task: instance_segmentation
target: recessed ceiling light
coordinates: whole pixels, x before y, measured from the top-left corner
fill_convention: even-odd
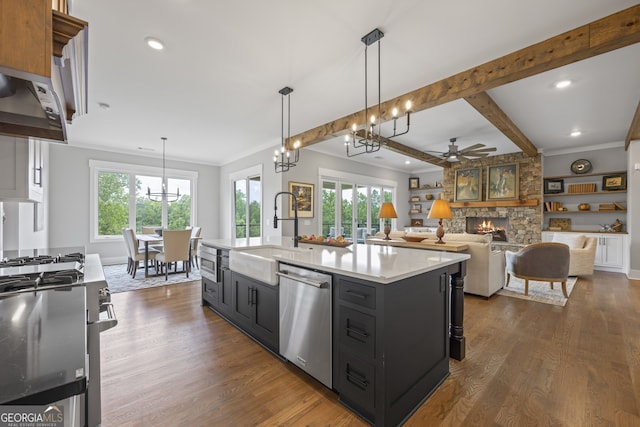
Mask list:
[[[411,163],[408,159],[407,161],[406,159],[405,164],[409,165]]]
[[[576,130],[576,131],[571,132],[570,135],[572,137],[577,137],[581,135],[582,134],[581,131]]]
[[[137,146],[138,150],[145,151],[156,151],[152,148],[144,147],[139,146],[138,148]]]
[[[555,87],[558,89],[562,89],[567,87],[571,85],[573,81],[569,80],[561,80],[555,84]]]
[[[160,50],[164,49],[164,45],[163,42],[158,39],[151,37],[147,37],[146,36],[145,41],[149,47],[156,50]]]
[[[374,158],[379,160],[384,159],[384,157],[377,155],[379,156],[374,156]]]
[[[110,109],[110,105],[107,103],[103,102],[99,102],[98,105],[101,109],[105,110],[109,110]]]

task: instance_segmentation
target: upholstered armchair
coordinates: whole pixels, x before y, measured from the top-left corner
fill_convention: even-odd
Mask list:
[[[551,242],[541,242],[528,245],[516,252],[505,251],[507,279],[504,287],[508,287],[511,274],[525,281],[525,295],[528,295],[529,280],[541,281],[545,281],[550,283],[552,290],[554,282],[561,282],[563,295],[567,298],[566,283],[569,274],[570,256],[569,246],[563,243]]]
[[[574,276],[593,275],[595,257],[597,246],[597,239],[594,237],[588,237],[582,234],[568,233],[553,233],[552,242],[564,243],[568,245],[570,249],[570,255],[569,276]]]

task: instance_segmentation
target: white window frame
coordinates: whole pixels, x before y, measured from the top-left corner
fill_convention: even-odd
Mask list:
[[[264,195],[265,191],[264,183],[263,168],[262,163],[254,166],[228,174],[229,180],[228,185],[230,197],[229,200],[229,226],[232,231],[231,236],[232,238],[236,238],[235,209],[235,181],[243,179],[248,181],[252,178],[259,177],[261,184],[260,204],[261,208],[260,217],[260,236],[263,235],[264,201]],[[249,203],[247,203],[247,218],[249,218]]]
[[[141,165],[95,160],[89,160],[90,174],[90,243],[108,242],[122,240],[122,235],[112,236],[98,236],[98,177],[101,172],[122,173],[130,175],[128,176],[142,175],[163,177],[163,168]],[[167,179],[183,179],[190,180],[191,209],[190,218],[190,224],[197,224],[197,198],[198,172],[194,171],[175,169],[165,169],[165,174]],[[129,227],[136,228],[135,201],[136,196],[135,187],[130,185],[129,188]],[[163,218],[166,218],[166,205],[163,209]]]
[[[322,185],[324,181],[330,181],[336,183],[336,212],[335,214],[336,226],[342,223],[342,213],[340,208],[341,192],[341,184],[349,184],[353,185],[352,212],[352,229],[356,230],[357,214],[357,202],[358,186],[362,186],[367,187],[367,212],[368,222],[367,227],[370,231],[372,227],[371,220],[371,187],[380,187],[384,193],[385,188],[393,192],[392,201],[394,206],[398,206],[396,202],[398,185],[396,181],[384,179],[377,177],[363,175],[323,168],[319,168],[318,173],[318,178],[321,199],[322,192]],[[318,225],[318,233],[322,233],[322,213],[320,211]],[[392,219],[390,228],[394,229],[396,225],[397,219]],[[320,206],[323,205],[320,198],[320,202]],[[384,197],[383,192],[380,197]]]

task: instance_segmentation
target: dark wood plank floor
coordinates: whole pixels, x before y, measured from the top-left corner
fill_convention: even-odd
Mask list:
[[[565,308],[500,296],[487,300],[472,296],[465,296],[465,334],[467,338],[467,358],[461,362],[450,360],[451,375],[406,423],[411,426],[640,426],[640,282],[627,280],[622,274],[597,272],[591,279],[580,278]],[[103,426],[229,426],[274,425],[356,426],[367,425],[339,403],[335,394],[290,364],[284,363],[248,338],[213,312],[200,306],[199,281],[112,295],[119,321],[118,327],[102,334]]]

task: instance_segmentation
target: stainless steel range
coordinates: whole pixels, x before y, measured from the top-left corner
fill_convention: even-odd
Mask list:
[[[115,326],[117,322],[98,254],[85,255],[82,248],[66,248],[22,251],[12,254],[5,250],[6,258],[0,262],[0,367],[0,405],[45,405],[56,403],[65,409],[65,425],[97,426],[101,424],[100,361],[100,333]]]

